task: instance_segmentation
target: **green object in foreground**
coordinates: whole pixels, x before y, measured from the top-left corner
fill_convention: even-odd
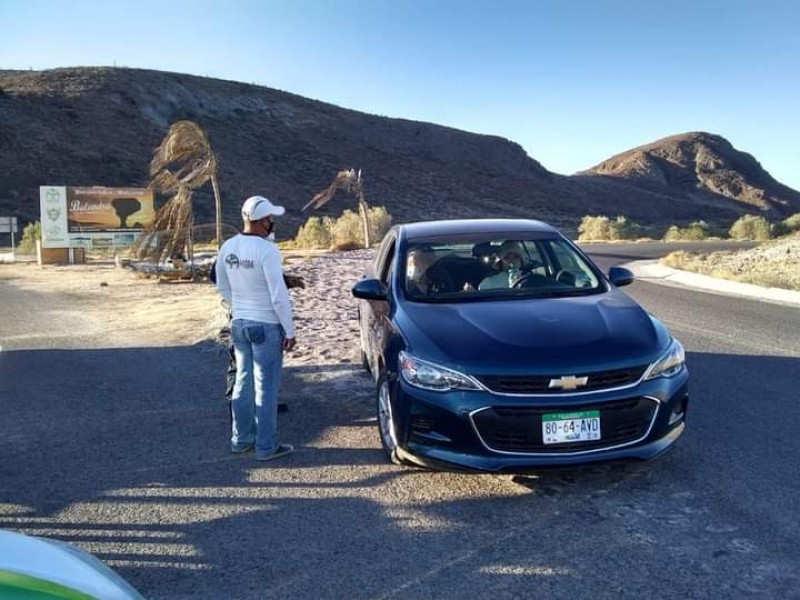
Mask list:
[[[94,597],[59,584],[28,575],[0,569],[0,600],[96,600]]]

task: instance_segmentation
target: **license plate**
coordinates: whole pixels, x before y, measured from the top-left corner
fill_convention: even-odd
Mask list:
[[[542,415],[542,436],[545,444],[551,444],[598,440],[601,439],[600,420],[600,410],[595,410],[563,413],[551,413]]]

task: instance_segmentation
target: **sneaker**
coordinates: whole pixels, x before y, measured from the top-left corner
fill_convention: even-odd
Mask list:
[[[240,454],[245,453],[250,451],[254,449],[254,444],[246,444],[246,445],[239,447],[231,447],[231,452],[236,454]]]
[[[274,452],[268,455],[264,456],[257,456],[257,460],[262,461],[269,461],[275,459],[280,458],[289,454],[295,450],[293,446],[289,444],[281,444]]]
[[[289,408],[288,404],[282,402],[278,402],[280,403],[277,403],[277,412],[279,413],[283,413],[288,412]]]

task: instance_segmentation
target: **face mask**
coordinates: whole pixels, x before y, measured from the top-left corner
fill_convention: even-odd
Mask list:
[[[419,274],[419,270],[416,265],[412,263],[407,266],[407,277],[410,279],[415,279],[417,278]]]
[[[275,241],[274,226],[274,222],[268,221],[270,220],[266,220],[261,222],[266,224],[268,234],[261,236],[266,240],[274,242]]]

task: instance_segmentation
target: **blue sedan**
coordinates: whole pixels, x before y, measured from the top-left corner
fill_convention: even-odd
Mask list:
[[[556,229],[538,220],[453,220],[396,225],[385,235],[373,263],[351,292],[358,300],[362,361],[375,380],[378,428],[383,448],[392,461],[441,468],[515,472],[542,467],[621,459],[651,459],[668,448],[684,431],[689,398],[684,349],[663,324],[617,288],[633,282],[631,271],[614,266],[606,276],[584,253]]]

